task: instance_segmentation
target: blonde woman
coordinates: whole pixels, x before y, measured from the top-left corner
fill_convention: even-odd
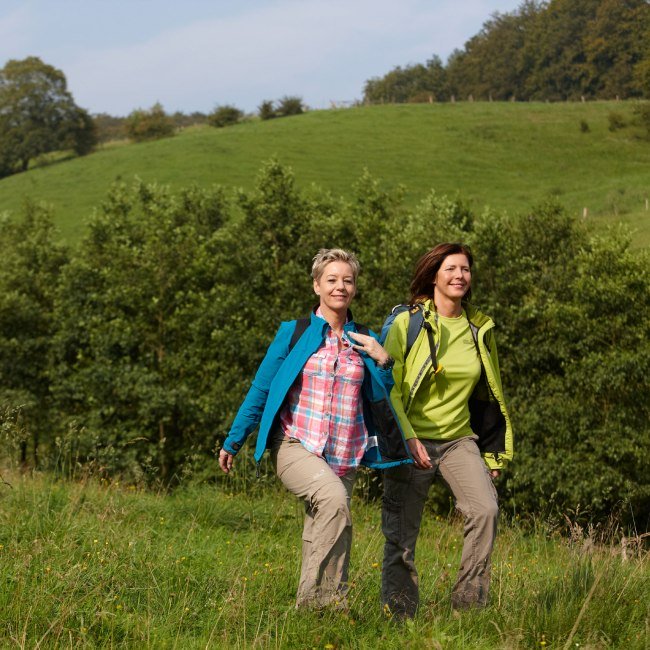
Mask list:
[[[352,537],[350,502],[356,471],[360,464],[381,469],[411,462],[404,439],[393,411],[385,384],[391,385],[391,358],[379,343],[376,335],[355,323],[349,308],[355,295],[360,266],[354,254],[338,249],[323,249],[314,257],[312,269],[313,289],[319,302],[308,318],[282,323],[261,364],[220,452],[219,465],[225,473],[231,472],[234,458],[248,436],[259,426],[255,455],[258,463],[266,449],[270,449],[278,477],[288,490],[305,503],[301,573],[296,606],[346,608],[347,579]]]

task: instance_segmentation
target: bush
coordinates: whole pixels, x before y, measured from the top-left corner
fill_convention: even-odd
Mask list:
[[[646,136],[650,139],[650,103],[647,102],[638,104],[634,109],[634,113],[637,117],[638,122],[646,131]]]
[[[580,129],[582,133],[586,133],[590,132],[590,128],[588,122],[584,121],[586,120],[581,120],[580,125]]]
[[[265,100],[258,106],[258,113],[261,120],[266,120],[278,117],[274,106],[274,102],[270,100]]]
[[[161,104],[157,103],[149,110],[138,109],[132,112],[127,118],[125,127],[126,133],[128,138],[135,142],[139,142],[158,139],[172,136],[175,132],[175,126],[171,117],[166,114]]]
[[[243,119],[244,115],[243,111],[232,105],[222,105],[216,107],[213,112],[208,115],[208,122],[211,126],[219,128],[237,124]]]
[[[608,114],[609,130],[613,132],[621,129],[625,127],[626,123],[623,117],[620,113],[615,112],[611,112]]]
[[[279,322],[308,313],[312,302],[307,273],[313,253],[323,246],[343,246],[357,252],[363,264],[354,311],[359,320],[377,330],[391,305],[404,301],[413,264],[428,247],[438,241],[464,241],[472,247],[477,261],[473,280],[476,304],[495,319],[504,386],[515,432],[515,459],[499,483],[504,511],[544,515],[577,508],[602,522],[616,512],[621,521],[644,531],[650,521],[650,480],[647,469],[650,403],[642,397],[650,392],[650,261],[646,251],[631,248],[629,236],[616,232],[591,239],[578,218],[567,215],[556,203],[540,206],[521,218],[486,212],[474,216],[464,203],[432,194],[413,209],[406,210],[401,192],[388,193],[366,172],[358,182],[351,201],[297,188],[291,172],[275,162],[266,164],[253,191],[239,194],[237,206],[226,200],[222,191],[190,189],[175,196],[163,187],[142,184],[114,189],[60,273],[61,256],[49,246],[31,248],[35,234],[0,229],[7,242],[0,274],[0,393],[0,411],[30,403],[28,427],[62,421],[60,437],[75,429],[75,458],[101,466],[106,473],[148,476],[170,483],[197,461],[210,462],[211,452],[223,438]],[[48,451],[35,436],[32,444],[44,454]],[[53,402],[60,416],[48,417]]]
[[[304,112],[304,106],[301,97],[295,96],[285,96],[279,100],[279,105],[277,111],[277,115],[281,117],[291,116],[301,114]]]

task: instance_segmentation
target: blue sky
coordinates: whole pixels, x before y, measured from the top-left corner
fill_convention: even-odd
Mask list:
[[[424,62],[435,53],[445,60],[455,48],[461,48],[494,12],[512,12],[522,0],[145,0],[0,0],[0,63],[33,55],[64,71],[76,102],[93,113],[102,112],[120,115],[161,102],[167,111],[209,112],[218,104],[232,103],[252,113],[263,99],[276,99],[284,95],[300,95],[311,108],[329,108],[330,103],[362,98],[364,80],[384,74],[396,65]]]

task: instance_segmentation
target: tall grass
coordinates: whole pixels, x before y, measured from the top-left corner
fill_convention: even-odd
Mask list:
[[[0,648],[475,648],[647,648],[650,641],[649,619],[650,585],[647,556],[636,553],[623,560],[619,547],[595,544],[588,532],[576,527],[571,537],[559,538],[542,521],[531,528],[516,523],[502,526],[494,555],[491,604],[484,610],[453,617],[448,600],[462,545],[462,524],[456,517],[426,516],[418,546],[422,607],[417,620],[401,626],[383,616],[378,602],[382,551],[379,504],[353,500],[355,533],[351,573],[351,615],[295,611],[293,599],[298,581],[302,506],[268,477],[236,494],[229,479],[221,479],[214,485],[188,485],[171,494],[149,492],[108,480],[57,480],[50,475],[29,475],[3,470],[0,499]]]

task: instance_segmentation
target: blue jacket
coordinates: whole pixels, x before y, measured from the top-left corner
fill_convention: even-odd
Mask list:
[[[296,324],[296,320],[281,323],[276,335],[259,367],[251,386],[237,414],[223,446],[224,450],[234,455],[238,452],[248,436],[259,426],[254,459],[259,463],[269,444],[269,436],[277,425],[281,409],[289,390],[310,357],[322,345],[329,327],[327,322],[312,312],[310,324],[290,351],[289,346]],[[364,421],[368,432],[368,445],[361,462],[368,467],[383,469],[412,461],[390,400],[389,393],[393,383],[391,370],[380,370],[372,359],[362,352],[365,369],[365,374],[362,388]],[[357,331],[354,322],[350,319],[344,326],[345,331]]]

